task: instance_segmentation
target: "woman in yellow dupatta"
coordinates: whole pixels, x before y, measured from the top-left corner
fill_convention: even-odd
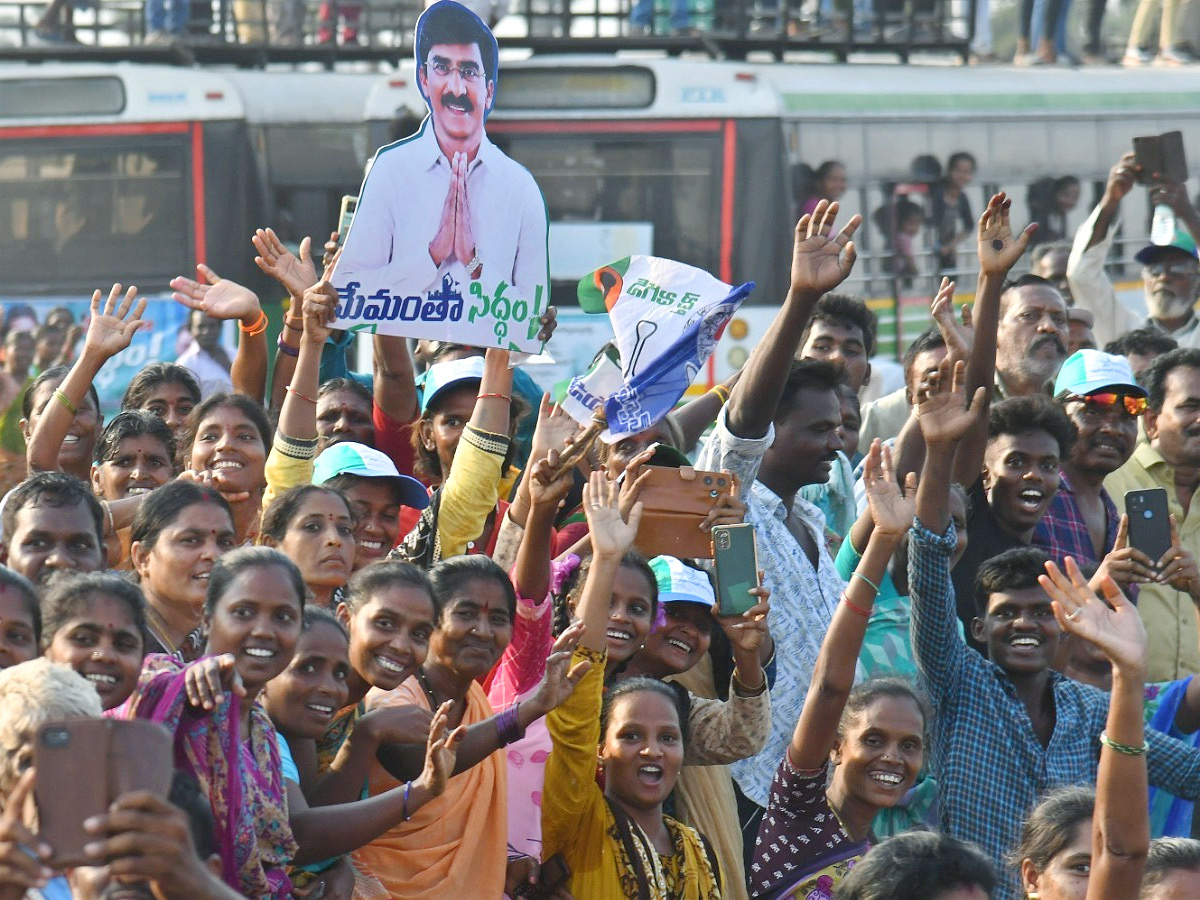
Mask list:
[[[577,611],[586,628],[575,660],[592,664],[573,695],[546,720],[555,747],[548,760],[543,798],[543,859],[560,852],[571,871],[570,891],[577,900],[721,900],[721,872],[708,842],[694,829],[663,814],[663,803],[674,787],[683,760],[687,721],[673,690],[661,681],[637,677],[620,682],[603,700],[607,615],[615,572],[636,535],[642,505],[635,505],[628,524],[622,521],[618,507],[619,487],[594,472],[583,496],[593,549],[593,560]],[[598,746],[605,783],[603,792],[594,779]]]
[[[514,588],[502,569],[486,556],[457,556],[438,564],[429,573],[439,613],[424,664],[398,688],[386,692],[373,687],[364,700],[368,711],[390,707],[416,706],[430,711],[451,700],[451,724],[468,726],[458,750],[455,772],[442,795],[354,855],[360,875],[355,893],[356,900],[443,900],[448,897],[499,898],[504,893],[508,857],[506,761],[499,749],[522,735],[526,726],[561,702],[582,674],[568,675],[569,650],[581,629],[568,629],[556,644],[542,683],[533,694],[495,714],[478,680],[490,671],[510,642],[516,599]],[[423,765],[423,747],[385,747],[369,776],[369,793],[374,796],[416,777]]]

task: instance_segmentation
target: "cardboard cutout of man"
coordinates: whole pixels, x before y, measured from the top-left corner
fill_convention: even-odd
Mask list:
[[[490,30],[473,12],[453,0],[438,0],[421,15],[416,27],[417,82],[430,111],[416,135],[379,149],[370,168],[333,282],[340,289],[356,281],[363,297],[385,289],[394,297],[441,298],[460,295],[470,304],[470,284],[477,281],[484,295],[494,296],[502,284],[507,297],[548,304],[547,215],[544,201],[532,174],[501,152],[487,137],[484,123],[494,104],[498,72],[498,46]],[[348,305],[338,316],[345,319],[351,311]]]

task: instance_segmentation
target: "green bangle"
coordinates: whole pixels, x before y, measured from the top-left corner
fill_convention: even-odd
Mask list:
[[[881,588],[865,576],[857,571],[853,571],[851,578],[857,577],[873,588],[876,594],[880,594]]]
[[[1140,747],[1118,743],[1109,738],[1105,731],[1100,733],[1099,740],[1101,744],[1118,753],[1129,756],[1141,756],[1146,754],[1148,750],[1148,742],[1143,743]]]

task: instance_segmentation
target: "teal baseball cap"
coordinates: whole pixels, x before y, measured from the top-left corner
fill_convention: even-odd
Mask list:
[[[1066,394],[1081,396],[1105,390],[1131,396],[1146,397],[1147,391],[1137,384],[1128,361],[1125,357],[1090,349],[1082,349],[1071,355],[1063,364],[1056,379],[1054,389],[1055,396]]]
[[[389,456],[376,449],[360,443],[347,441],[333,444],[320,453],[314,461],[312,484],[323,484],[338,475],[346,474],[366,478],[388,478],[400,487],[402,504],[418,510],[425,509],[430,501],[428,493],[423,485],[415,478],[400,473]]]
[[[1149,244],[1142,248],[1135,256],[1136,261],[1144,265],[1148,265],[1167,255],[1175,255],[1172,251],[1181,252],[1194,259],[1198,258],[1197,246],[1191,234],[1184,228],[1176,227],[1171,241],[1166,244]]]
[[[437,363],[428,368],[425,374],[421,407],[423,415],[439,396],[448,390],[472,382],[477,384],[482,381],[484,370],[484,358],[479,355]]]
[[[658,588],[658,599],[660,604],[676,602],[687,602],[701,605],[710,610],[716,603],[715,591],[706,572],[687,566],[677,558],[670,556],[658,556],[648,562],[655,575]]]

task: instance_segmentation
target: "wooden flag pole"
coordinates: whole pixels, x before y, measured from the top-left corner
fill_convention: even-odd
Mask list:
[[[550,480],[557,479],[562,473],[575,466],[581,461],[607,426],[607,421],[602,404],[596,407],[591,420],[585,429],[572,439],[570,446],[559,455],[559,463],[550,476]]]

